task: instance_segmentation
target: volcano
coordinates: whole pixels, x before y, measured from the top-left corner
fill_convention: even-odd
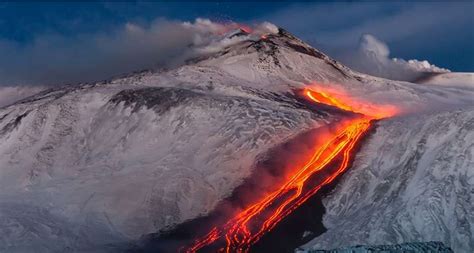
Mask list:
[[[61,252],[65,251],[98,252],[127,250],[149,234],[166,233],[182,223],[207,215],[259,169],[257,165],[270,150],[285,144],[308,131],[318,129],[316,136],[330,135],[338,130],[330,127],[381,109],[392,112],[388,118],[373,113],[375,130],[353,157],[353,163],[338,174],[340,181],[323,200],[326,212],[322,220],[327,231],[299,248],[305,250],[347,247],[358,244],[396,244],[408,242],[440,241],[458,251],[468,251],[474,247],[474,238],[470,224],[474,224],[472,197],[474,184],[474,86],[400,82],[370,76],[353,71],[280,28],[272,33],[253,36],[251,30],[239,30],[226,36],[234,42],[216,52],[188,61],[185,65],[171,69],[145,71],[106,81],[66,86],[45,91],[0,109],[0,250],[7,251]],[[276,188],[289,174],[283,174],[283,178],[270,176],[259,178],[260,183]],[[308,154],[303,150],[282,160],[291,163],[296,156]],[[258,203],[260,194],[256,192],[246,203]],[[310,89],[313,100],[303,93]]]

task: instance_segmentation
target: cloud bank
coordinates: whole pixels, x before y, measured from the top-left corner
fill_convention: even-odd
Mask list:
[[[197,18],[195,22],[182,22],[158,19],[146,27],[131,23],[127,23],[115,30],[106,33],[77,35],[73,37],[67,37],[51,34],[36,37],[34,41],[26,45],[21,45],[12,41],[0,40],[0,86],[35,85],[49,85],[95,81],[104,79],[133,71],[154,68],[172,67],[181,64],[187,59],[215,51],[247,37],[241,37],[225,38],[226,34],[242,26],[236,23],[216,23],[206,19]],[[274,32],[278,29],[270,23],[262,23],[252,27],[241,27],[250,32],[249,36]]]
[[[361,38],[357,50],[349,51],[339,54],[339,59],[348,66],[360,72],[376,76],[395,80],[412,81],[422,77],[428,73],[438,73],[449,72],[449,70],[435,66],[425,60],[421,61],[417,60],[405,60],[397,58],[390,58],[390,51],[388,46],[374,36],[369,34],[364,34]]]

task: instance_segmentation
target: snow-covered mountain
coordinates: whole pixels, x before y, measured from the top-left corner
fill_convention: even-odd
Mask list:
[[[189,61],[185,66],[165,71],[147,71],[104,82],[71,86],[44,91],[0,110],[0,249],[9,252],[87,251],[104,249],[104,245],[127,242],[207,213],[251,173],[257,156],[303,132],[341,119],[345,115],[325,107],[315,108],[297,99],[298,90],[310,84],[343,89],[352,96],[376,103],[396,104],[404,113],[396,118],[382,121],[358,157],[353,167],[326,201],[328,212],[324,220],[329,230],[306,246],[331,248],[365,242],[382,244],[434,239],[445,242],[456,250],[474,249],[472,205],[473,189],[473,134],[474,90],[458,86],[445,86],[391,81],[354,72],[281,29],[277,32],[255,37],[241,32],[231,34],[242,38],[212,54]]]

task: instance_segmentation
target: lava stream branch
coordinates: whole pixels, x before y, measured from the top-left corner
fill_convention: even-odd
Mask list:
[[[194,242],[185,252],[189,253],[196,252],[212,244],[219,245],[219,252],[248,252],[251,246],[261,239],[263,235],[271,230],[283,219],[326,185],[330,183],[348,168],[349,162],[354,155],[354,148],[363,135],[371,127],[371,120],[383,117],[383,113],[378,112],[372,116],[364,116],[350,120],[342,126],[340,130],[331,136],[315,149],[310,159],[300,168],[295,168],[292,176],[280,187],[238,213],[221,227],[213,227],[209,233]],[[307,89],[304,93],[308,100],[337,107],[343,110],[357,112],[350,106],[338,99],[324,92]],[[328,174],[318,185],[311,185],[311,177],[320,172]],[[335,164],[336,169],[326,169],[331,164]]]

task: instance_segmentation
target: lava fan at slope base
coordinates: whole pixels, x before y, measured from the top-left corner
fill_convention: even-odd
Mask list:
[[[358,142],[371,125],[372,120],[392,116],[395,110],[374,110],[371,115],[365,115],[340,122],[337,131],[330,136],[323,136],[322,144],[315,148],[310,158],[300,167],[294,169],[292,175],[278,188],[238,213],[223,225],[213,227],[208,234],[194,241],[192,245],[181,251],[191,253],[212,246],[220,252],[248,252],[251,246],[257,242],[263,235],[271,230],[282,220],[322,188],[333,181],[348,168],[349,162],[354,155],[354,148]],[[343,99],[334,97],[328,92],[305,89],[303,93],[307,100],[336,107],[343,110],[361,114],[346,102],[348,97]],[[325,177],[319,184],[311,185],[312,176],[324,173]],[[328,165],[334,162],[338,163],[334,170],[328,171]]]

